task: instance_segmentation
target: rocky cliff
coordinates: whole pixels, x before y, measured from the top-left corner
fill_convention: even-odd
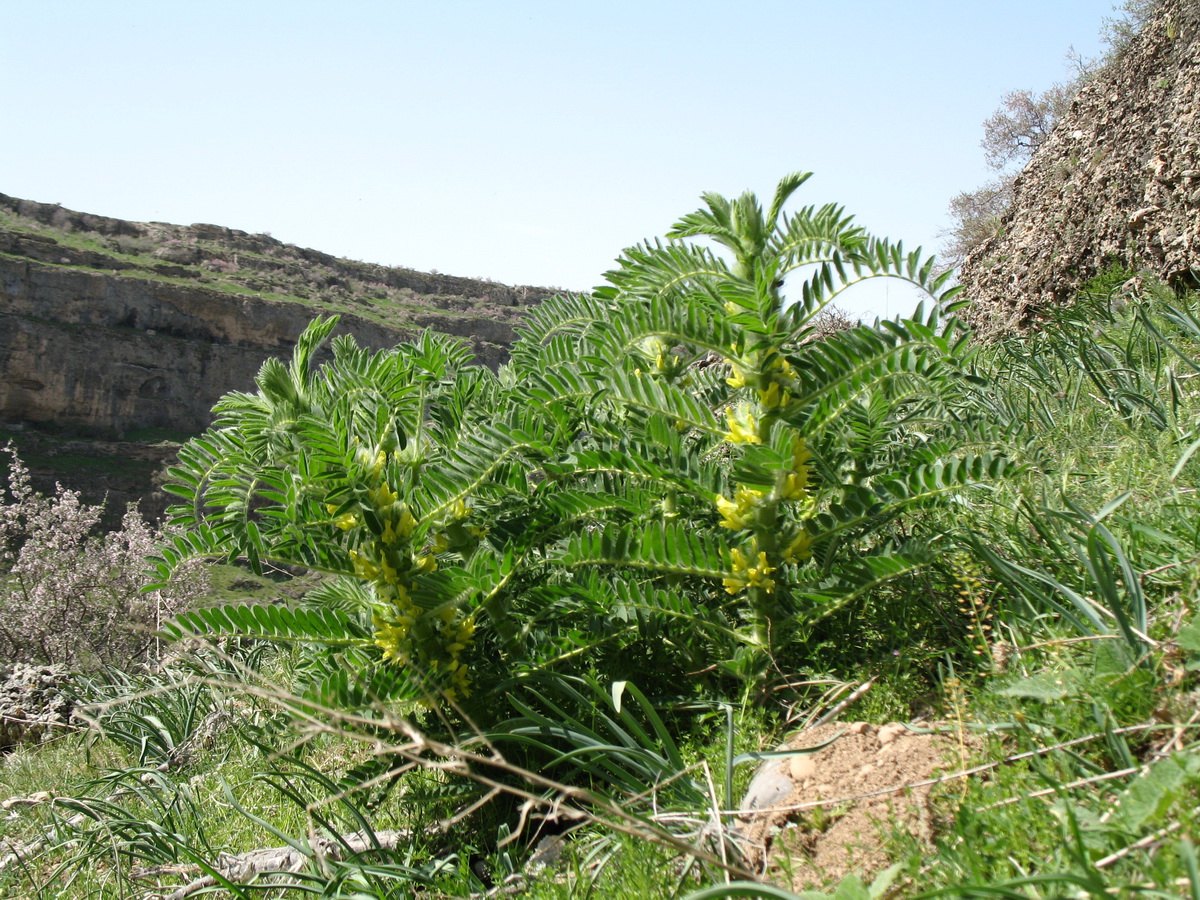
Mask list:
[[[157,452],[138,437],[195,434],[209,425],[211,407],[226,391],[252,389],[254,376],[266,357],[287,355],[305,326],[318,314],[341,314],[340,331],[373,348],[389,347],[426,327],[463,337],[481,362],[494,367],[504,359],[523,311],[548,295],[549,291],[354,262],[219,226],[129,222],[0,195],[0,422],[14,435],[47,481],[53,475],[94,496],[101,487],[119,500],[138,493],[147,473],[171,455],[169,445]],[[131,480],[111,477],[114,460],[135,473]],[[54,459],[86,460],[75,473]]]
[[[983,335],[1031,326],[1041,310],[1068,302],[1084,282],[1114,265],[1132,271],[1147,271],[1177,287],[1196,287],[1200,270],[1200,0],[1165,0],[1145,27],[1112,62],[1081,88],[1071,107],[1016,180],[1013,202],[997,235],[974,250],[962,267],[960,277],[971,303],[967,317]]]

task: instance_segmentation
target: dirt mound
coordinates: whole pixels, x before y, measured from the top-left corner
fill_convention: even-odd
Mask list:
[[[929,793],[936,775],[966,767],[967,756],[979,746],[974,737],[942,726],[856,723],[824,725],[798,733],[778,750],[820,748],[804,755],[767,759],[755,774],[741,807],[738,829],[751,862],[759,867],[768,880],[777,883],[790,878],[794,890],[806,890],[854,871],[868,882],[872,874],[891,863],[881,848],[881,835],[898,829],[926,843],[934,836]]]

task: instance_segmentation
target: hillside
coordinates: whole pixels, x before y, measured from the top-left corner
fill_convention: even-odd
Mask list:
[[[1085,82],[1070,107],[1015,181],[1012,203],[990,237],[970,254],[959,275],[971,303],[967,318],[980,334],[990,335],[1033,326],[1050,309],[1068,304],[1088,281],[1106,272],[1147,273],[1177,289],[1195,289],[1200,268],[1200,53],[1200,4],[1192,0],[1163,0],[1141,32],[1110,63]]]
[[[131,222],[0,195],[0,420],[29,457],[43,486],[59,479],[97,501],[107,493],[117,506],[150,490],[150,477],[174,451],[171,439],[199,433],[209,424],[212,405],[227,391],[249,388],[264,358],[289,354],[298,335],[316,315],[340,314],[340,330],[373,349],[389,347],[427,328],[464,338],[480,363],[494,367],[504,360],[522,314],[550,291],[352,261],[221,226]]]

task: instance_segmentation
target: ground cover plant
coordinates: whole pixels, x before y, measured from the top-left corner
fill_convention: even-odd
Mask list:
[[[1158,291],[1126,288],[1125,272],[1100,280],[1036,334],[981,347],[962,328],[932,260],[862,232],[839,207],[787,209],[805,175],[784,178],[768,203],[709,195],[662,240],[629,248],[600,291],[546,301],[527,321],[508,366],[496,374],[472,365],[462,347],[436,335],[378,354],[335,340],[332,363],[312,365],[332,321],[314,322],[290,361],[265,364],[255,392],[225,397],[213,430],[185,447],[174,475],[176,539],[160,548],[159,577],[196,558],[298,566],[325,578],[299,602],[195,608],[164,629],[184,647],[211,645],[144,672],[79,682],[96,731],[14,754],[0,773],[8,801],[0,884],[14,896],[468,896],[841,896],[1200,896],[1193,834],[1197,807],[1198,532],[1200,303]],[[785,856],[755,868],[738,840],[736,804],[752,771],[792,728],[841,714],[841,720],[922,720],[983,748],[933,788],[934,847],[879,826],[892,868],[794,882]],[[822,310],[859,280],[902,277],[927,290],[931,304],[912,318],[815,334]],[[817,833],[845,809],[816,802],[790,823]],[[67,748],[86,739],[97,764],[83,767]],[[64,773],[44,795],[50,765]]]

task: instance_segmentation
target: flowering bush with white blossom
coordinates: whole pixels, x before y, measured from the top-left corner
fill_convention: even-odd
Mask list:
[[[160,535],[130,506],[118,530],[103,534],[96,532],[103,508],[82,503],[78,493],[58,486],[52,497],[33,490],[27,468],[9,447],[8,490],[0,503],[0,665],[17,662],[52,663],[73,668],[92,668],[109,663],[124,666],[146,658],[154,646],[157,623],[180,610],[205,587],[202,570],[194,567],[186,569],[165,589],[142,594],[147,559]]]

